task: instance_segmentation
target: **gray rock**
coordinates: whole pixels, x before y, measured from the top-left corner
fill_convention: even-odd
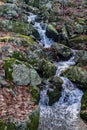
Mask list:
[[[76,54],[75,61],[77,64],[82,66],[82,65],[86,66],[87,64],[87,51],[81,50],[79,50]]]
[[[5,79],[0,79],[0,86],[3,87],[7,86],[8,85],[7,81],[3,80]]]
[[[29,77],[30,73],[28,66],[27,68],[26,65],[22,64],[18,64],[18,66],[16,63],[14,66],[13,64],[13,69],[12,76],[14,83],[16,83],[18,85],[28,85],[30,82],[30,75]]]
[[[49,24],[46,29],[46,35],[50,38],[54,39],[54,40],[58,39],[58,33],[56,29],[55,25]]]
[[[29,71],[30,76],[29,74],[30,80],[30,84],[31,86],[35,86],[41,84],[41,79],[37,72],[35,71],[37,70],[31,69]]]
[[[13,18],[17,18],[18,17],[20,13],[20,9],[18,8],[16,4],[13,4],[7,3],[3,5],[0,7],[0,16],[4,16],[5,18],[9,18],[9,19]]]
[[[41,84],[41,79],[37,72],[35,72],[37,71],[31,68],[28,68],[26,65],[22,64],[17,64],[19,65],[15,64],[13,66],[13,70],[12,74],[13,82],[18,85],[26,85],[30,84],[32,86],[36,86],[40,84]]]
[[[87,89],[87,69],[81,67],[73,66],[75,67],[70,67],[63,72],[62,75],[68,78],[72,81],[76,83],[78,87],[82,88],[83,90],[84,88]]]
[[[70,56],[72,55],[72,50],[68,47],[62,44],[57,43],[53,43],[52,48],[54,49],[56,53],[61,55],[63,57],[67,59],[71,57]]]

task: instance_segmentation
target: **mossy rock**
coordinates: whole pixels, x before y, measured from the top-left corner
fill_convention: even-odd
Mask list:
[[[82,35],[82,36],[77,37],[70,40],[69,39],[69,44],[74,43],[82,43],[87,42],[87,36],[86,35]]]
[[[58,39],[58,33],[55,26],[51,24],[49,24],[46,29],[46,35],[50,38],[54,39],[54,40]]]
[[[17,36],[26,40],[28,44],[34,44],[35,42],[30,36],[22,35],[21,34],[17,35]]]
[[[1,6],[0,7],[0,16],[2,16],[6,18],[12,19],[13,18],[18,18],[18,17],[20,13],[21,12],[19,6],[18,8],[17,4],[13,3],[14,4],[10,3],[5,3]]]
[[[86,66],[87,64],[87,51],[81,50],[77,51],[76,54],[75,59],[74,59],[76,64],[79,66]]]
[[[87,91],[83,94],[81,102],[81,110],[83,110],[87,109]]]
[[[40,112],[41,111],[37,110],[35,111],[31,114],[29,118],[30,118],[30,122],[27,126],[28,129],[29,127],[29,130],[37,130],[38,128],[39,120]],[[27,130],[27,129],[26,128],[26,130]]]
[[[6,41],[10,42],[14,40],[14,37],[8,36],[4,36],[6,37],[0,37],[0,42],[8,42]]]
[[[80,114],[81,118],[87,122],[87,111],[81,111]]]
[[[49,97],[49,105],[51,105],[57,101],[58,101],[61,96],[62,86],[63,82],[61,78],[56,76],[52,77],[49,79],[49,88],[51,89],[48,89],[47,93]]]
[[[72,81],[78,85],[78,87],[80,87],[82,89],[86,89],[87,91],[87,70],[84,68],[76,66],[72,67],[67,68],[65,71],[63,71],[61,75],[62,75],[68,78]]]
[[[33,86],[29,86],[31,94],[36,104],[40,103],[39,102],[40,96],[40,91],[38,87]]]
[[[6,122],[2,120],[0,120],[0,130],[37,130],[38,129],[39,119],[40,114],[39,107],[37,107],[39,108],[35,110],[29,115],[29,119],[25,121],[21,122],[13,123],[15,122],[9,121],[9,120],[8,118],[8,122]]]
[[[47,60],[42,60],[42,70],[41,68],[42,72],[42,76],[46,78],[48,78],[54,75],[55,75],[57,67],[56,69],[56,66],[49,61]]]
[[[15,130],[16,128],[14,123],[10,123],[10,122],[7,123],[2,120],[0,120],[0,130]]]
[[[8,80],[12,80],[12,76],[13,68],[13,64],[20,64],[21,62],[14,58],[8,58],[4,59],[4,64],[5,74],[5,78],[10,79]]]
[[[23,62],[22,60],[22,62],[14,58],[8,58],[4,60],[4,64],[5,74],[5,78],[11,80],[17,85],[26,85],[30,84],[32,86],[36,86],[40,84],[41,84],[41,79],[39,75],[35,69],[33,69],[33,67],[29,64],[27,62]]]
[[[87,122],[87,92],[86,90],[82,97],[81,104],[81,109],[80,114],[81,118]]]
[[[5,74],[5,78],[11,80],[12,80],[12,76],[13,68],[14,65],[24,64],[25,65],[29,68],[32,68],[32,66],[26,62],[22,62],[18,60],[15,58],[7,58],[5,59],[4,60],[4,64]]]
[[[16,36],[16,34],[12,36],[10,36],[0,37],[0,42],[12,42],[12,43],[17,45],[15,46],[24,46],[25,47],[30,45],[31,44],[35,44],[35,41],[29,36],[18,34]]]
[[[49,97],[49,105],[53,105],[53,103],[54,103],[59,100],[59,99],[61,96],[61,90],[58,90],[58,88],[53,88],[53,90],[47,92],[47,94]]]
[[[23,55],[25,54],[19,51],[13,51],[15,52],[10,52],[9,55],[10,57],[15,58],[21,61],[25,61],[26,63],[27,59],[26,55]]]
[[[70,58],[70,55],[71,57],[73,53],[72,52],[71,48],[69,48],[69,47],[62,44],[56,43],[56,42],[52,44],[52,48],[55,50],[56,54],[57,54],[61,57],[67,60],[68,59]]]
[[[5,20],[1,20],[0,23],[0,29],[1,31],[5,31],[8,32],[8,31],[22,34],[27,35],[31,34],[32,33],[32,29],[30,25],[26,23],[19,21]]]

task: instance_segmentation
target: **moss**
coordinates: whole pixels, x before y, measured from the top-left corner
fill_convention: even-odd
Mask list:
[[[37,109],[36,107],[36,111],[35,109],[29,117],[29,120],[22,122],[17,123],[9,122],[11,121],[6,122],[2,120],[0,120],[0,130],[37,130],[39,122],[39,118],[40,114],[39,116],[40,111],[39,113],[39,108]]]
[[[82,35],[84,36],[81,36],[74,38],[70,40],[69,39],[69,43],[74,43],[72,42],[78,43],[82,43],[87,42],[87,36],[86,35]]]
[[[29,130],[37,130],[38,129],[39,119],[39,115],[40,117],[39,112],[39,110],[35,110],[37,111],[34,111],[32,115],[30,115],[29,119],[30,117],[30,123],[28,125]],[[26,130],[27,130],[27,129],[26,128]]]
[[[86,122],[87,120],[87,92],[86,90],[83,96],[82,95],[81,105],[81,109],[80,114],[81,118],[85,120]]]
[[[12,22],[12,31],[16,33],[24,34],[29,35],[30,32],[29,31],[30,27],[29,29],[29,24],[27,24],[23,22]]]
[[[18,34],[20,35],[16,35],[20,37],[20,38],[24,38],[27,42],[29,44],[34,44],[35,42],[31,37],[24,35]]]
[[[18,64],[22,63],[14,58],[7,58],[5,59],[4,60],[4,64],[5,74],[5,78],[11,80],[12,78],[13,64]]]
[[[0,42],[9,42],[14,41],[14,37],[8,36],[4,37],[0,37]]]
[[[29,44],[34,44],[35,42],[31,37],[24,35],[18,35],[14,36],[10,36],[0,37],[0,42],[13,42],[14,43],[15,42],[18,46],[18,44],[22,46],[29,46]]]
[[[38,88],[31,86],[30,88],[29,86],[31,93],[31,94],[36,104],[37,103],[39,102],[40,95],[40,92]]]
[[[7,123],[2,120],[0,120],[0,130],[16,130],[16,127],[14,123],[7,122]]]
[[[27,61],[27,59],[25,55],[21,52],[18,51],[14,51],[14,52],[10,54],[10,56],[17,59],[21,61]]]
[[[49,105],[51,105],[57,101],[58,101],[61,95],[61,91],[57,90],[59,89],[57,88],[52,91],[48,91],[47,93],[49,97]]]
[[[44,77],[48,78],[54,75],[56,71],[56,67],[50,62],[46,60],[43,60],[42,65],[42,73],[43,77]]]
[[[84,110],[87,108],[87,91],[86,91],[83,96],[82,98],[81,105],[81,109]]]
[[[18,21],[6,20],[1,20],[0,23],[0,30],[3,31],[9,32],[8,31],[22,34],[27,35],[31,34],[32,30],[32,29],[30,25],[26,23]]]
[[[87,112],[83,111],[81,111],[80,114],[81,118],[87,122]]]

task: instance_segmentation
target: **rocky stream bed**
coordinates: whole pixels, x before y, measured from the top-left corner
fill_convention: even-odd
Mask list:
[[[0,3],[0,130],[87,130],[87,1],[85,0],[42,0],[44,1],[38,0],[1,0]]]

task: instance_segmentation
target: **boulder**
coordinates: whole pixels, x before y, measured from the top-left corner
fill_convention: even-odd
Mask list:
[[[17,21],[7,20],[1,20],[0,23],[0,30],[3,31],[9,32],[7,31],[12,32],[23,34],[28,35],[32,33],[32,29],[31,25],[30,25],[26,23]]]
[[[41,84],[41,79],[36,70],[35,69],[31,69],[29,70],[30,72],[29,71],[30,75],[29,73],[30,81],[30,85],[32,86],[36,86]]]
[[[15,64],[13,65],[12,76],[13,82],[18,85],[26,85],[30,84],[30,77],[29,74],[30,76],[30,71],[28,67],[26,65],[22,64],[17,64],[19,65]]]
[[[67,59],[71,57],[69,56],[73,56],[71,55],[73,54],[71,49],[68,47],[62,44],[57,43],[53,43],[52,47],[55,51],[57,55],[58,54],[63,58]]]
[[[44,78],[48,78],[54,75],[55,75],[57,67],[56,69],[56,66],[54,64],[47,60],[42,60],[42,64],[41,68],[40,72],[41,70],[42,75]]]
[[[29,36],[18,34],[16,35],[10,36],[0,37],[0,42],[11,42],[17,46],[19,47],[20,46],[24,46],[25,47],[31,45],[29,44],[34,44],[36,42]]]
[[[13,80],[14,83],[18,85],[26,85],[30,84],[31,86],[35,86],[41,84],[41,79],[36,71],[36,69],[35,71],[32,67],[31,69],[31,66],[26,63],[23,63],[19,61],[14,58],[8,58],[3,61],[5,61],[4,65],[5,73],[5,77],[10,80]]]
[[[58,33],[55,26],[51,24],[49,24],[46,29],[46,35],[50,38],[51,38],[57,41],[58,39]]]
[[[87,51],[81,50],[80,50],[76,52],[75,60],[76,64],[78,64],[80,66],[86,66],[87,64]]]
[[[58,101],[61,96],[62,84],[63,82],[61,78],[56,76],[55,76],[51,78],[50,77],[49,84],[50,82],[49,88],[47,92],[49,99],[49,105],[51,105],[57,101]]]
[[[75,67],[70,67],[63,72],[62,71],[62,75],[68,78],[72,81],[78,85],[78,87],[82,88],[83,89],[87,89],[87,69],[81,67],[73,66]]]
[[[13,19],[14,17],[14,19],[18,18],[18,17],[20,14],[20,8],[18,8],[16,4],[7,3],[1,6],[0,7],[0,16],[2,16],[8,19]]]
[[[87,122],[87,92],[86,90],[82,97],[81,104],[81,109],[80,114],[81,118]]]

